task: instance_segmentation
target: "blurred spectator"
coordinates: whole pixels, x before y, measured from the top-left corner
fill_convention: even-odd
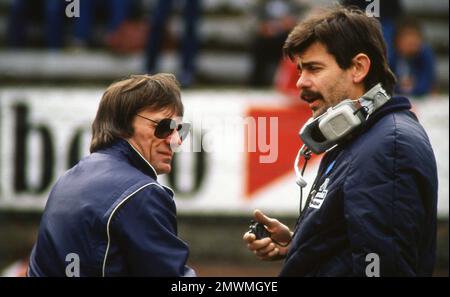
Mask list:
[[[275,71],[278,64],[282,56],[282,47],[285,40],[291,29],[295,26],[297,18],[297,11],[291,1],[281,0],[259,0],[256,5],[258,21],[256,34],[251,46],[252,66],[250,81],[251,86],[263,86],[272,84]]]
[[[379,11],[380,14],[378,18],[381,24],[382,28],[383,36],[386,42],[388,54],[393,50],[394,37],[395,23],[397,19],[401,17],[404,13],[404,9],[401,0],[386,0],[382,1],[380,0]],[[341,0],[341,4],[345,6],[355,6],[359,8],[365,12],[368,6],[373,4],[375,1],[365,0]]]
[[[427,94],[431,92],[434,86],[435,80],[435,61],[433,52],[430,46],[424,42],[423,36],[419,22],[412,18],[406,18],[399,21],[396,28],[394,42],[395,47],[389,56],[389,61],[391,68],[397,76],[396,92],[405,95],[419,96]]]
[[[134,4],[134,1],[120,0],[80,0],[80,17],[75,18],[73,38],[71,41],[71,46],[78,48],[83,48],[88,46],[92,41],[92,30],[95,18],[95,13],[97,9],[106,9],[109,17],[106,30],[107,34],[105,39],[100,43],[107,42],[108,38],[118,30],[120,25],[125,21],[129,13],[132,4]]]
[[[116,53],[123,54],[132,54],[142,52],[145,48],[148,35],[149,29],[147,22],[142,20],[128,19],[121,24],[117,30],[107,36],[106,40],[106,44],[110,49]]]
[[[198,50],[198,21],[201,13],[200,0],[184,0],[184,35],[182,43],[181,60],[181,72],[177,77],[183,87],[189,87],[193,82],[195,77],[196,67],[196,58]],[[146,67],[148,73],[154,73],[158,71],[158,59],[164,39],[165,27],[171,11],[174,1],[172,0],[158,0],[152,14],[150,21],[150,32],[146,52]]]
[[[14,0],[11,4],[11,10],[9,16],[7,34],[8,45],[15,47],[22,47],[27,46],[28,33],[31,17],[40,12],[40,8],[44,6],[44,17],[45,21],[44,28],[44,33],[46,40],[46,45],[50,48],[55,49],[60,48],[63,44],[63,36],[64,12],[65,2],[60,0],[26,1],[28,0]]]

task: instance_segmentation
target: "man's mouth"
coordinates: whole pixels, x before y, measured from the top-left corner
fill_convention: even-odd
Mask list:
[[[159,153],[166,156],[171,157],[172,157],[172,153],[168,152],[166,152],[160,151]]]
[[[300,96],[301,100],[305,101],[310,104],[319,99],[321,99],[323,98],[321,94],[317,92],[314,92],[306,90],[302,92]]]

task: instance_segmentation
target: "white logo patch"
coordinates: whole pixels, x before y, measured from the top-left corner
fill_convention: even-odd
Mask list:
[[[329,178],[326,178],[324,182],[320,187],[318,192],[316,193],[314,197],[311,201],[309,205],[309,207],[319,209],[323,203],[327,195],[327,187],[329,182]]]

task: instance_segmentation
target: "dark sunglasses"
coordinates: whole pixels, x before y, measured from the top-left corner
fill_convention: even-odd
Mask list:
[[[184,141],[189,133],[191,128],[191,124],[189,123],[182,123],[178,124],[175,120],[168,118],[163,119],[159,121],[159,122],[143,116],[142,116],[138,114],[136,115],[140,117],[152,122],[156,124],[154,134],[157,138],[164,139],[171,135],[174,131],[175,130],[177,130],[181,140]]]

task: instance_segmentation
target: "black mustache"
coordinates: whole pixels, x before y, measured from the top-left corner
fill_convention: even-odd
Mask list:
[[[319,99],[323,98],[321,94],[318,92],[314,92],[309,90],[305,90],[300,94],[300,98],[305,101],[309,103],[310,103],[318,99]]]

